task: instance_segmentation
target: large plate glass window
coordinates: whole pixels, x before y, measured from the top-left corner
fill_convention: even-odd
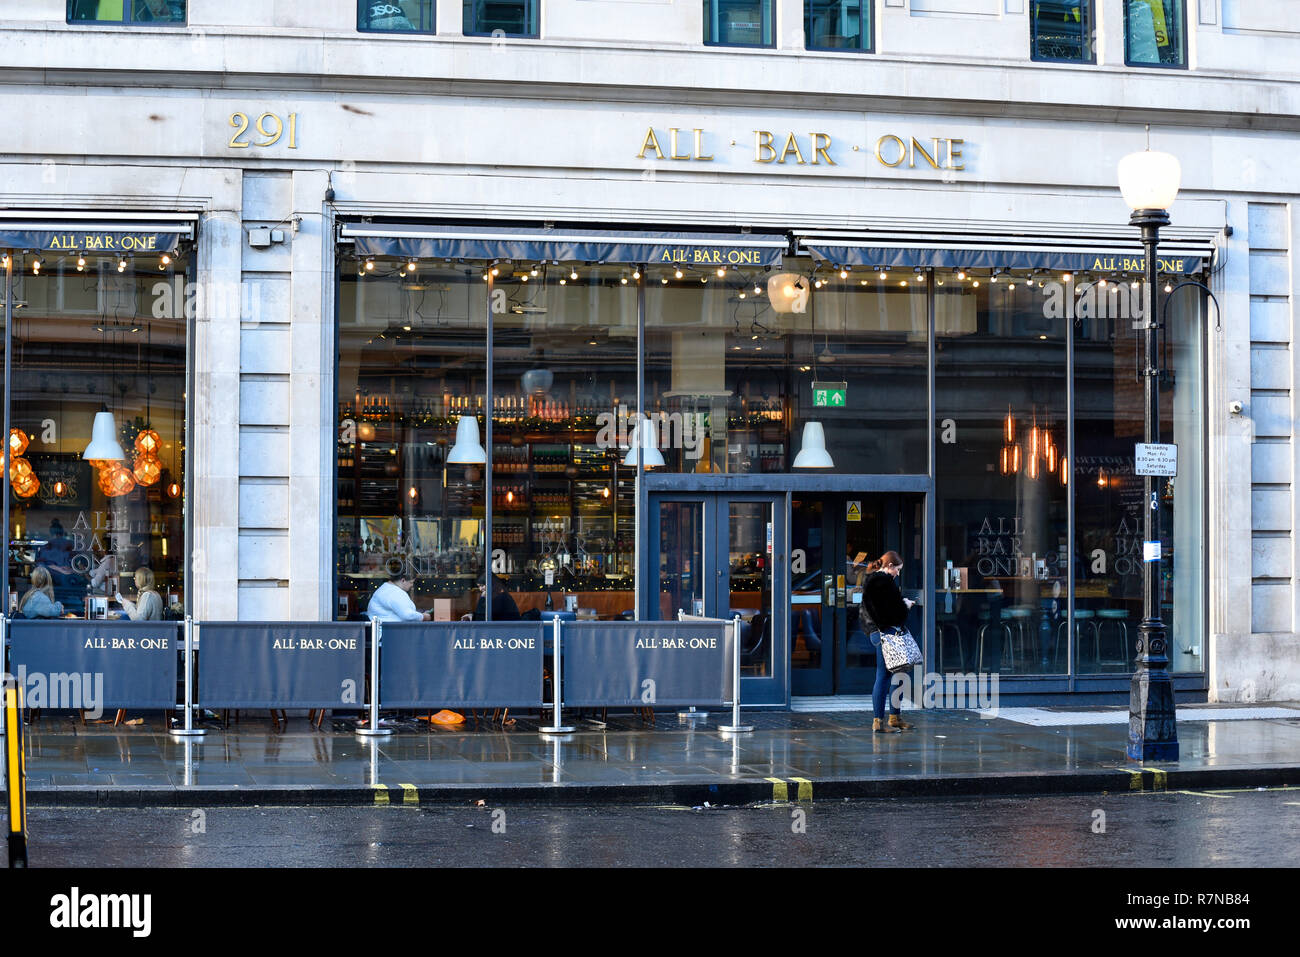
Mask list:
[[[935,454],[936,522],[936,620],[939,662],[942,670],[1016,674],[1065,674],[1067,669],[1066,619],[1069,583],[1066,338],[1070,322],[1047,294],[1061,274],[1021,269],[994,276],[987,270],[937,273],[935,279],[935,402],[939,431]]]
[[[340,268],[337,386],[335,551],[337,616],[342,619],[361,617],[375,588],[398,572],[414,579],[413,598],[419,608],[445,620],[476,612],[484,568],[484,504],[486,457],[483,446],[487,409],[486,354],[486,285],[482,266],[345,257]]]
[[[533,38],[539,36],[539,12],[540,0],[464,0],[463,11],[463,33],[468,36],[499,36]]]
[[[1095,24],[1092,0],[1031,0],[1030,20],[1031,30],[1031,59],[1038,61],[1052,61],[1086,63],[1095,63]]]
[[[1125,13],[1125,63],[1131,66],[1152,66],[1172,68],[1187,68],[1186,35],[1186,0],[1127,0],[1124,5]]]
[[[925,272],[835,268],[806,259],[787,259],[783,266],[767,268],[652,267],[647,274],[646,394],[666,468],[677,473],[786,473],[806,467],[837,473],[925,474],[927,467],[927,308]],[[821,443],[827,456],[814,455]]]
[[[628,464],[627,435],[636,398],[637,288],[632,266],[499,262],[494,286],[493,481],[493,566],[522,614],[551,610],[572,612],[576,617],[608,619],[630,616],[634,606],[635,458]]]
[[[1142,477],[1135,474],[1134,446],[1144,440],[1144,388],[1136,361],[1141,352],[1143,289],[1135,276],[1093,275],[1082,277],[1074,289],[1076,422],[1075,488],[1077,561],[1075,574],[1077,669],[1080,674],[1127,673],[1134,668],[1135,639],[1142,617],[1144,509]],[[1162,347],[1165,372],[1160,383],[1161,438],[1177,446],[1177,477],[1157,479],[1162,535],[1158,599],[1169,639],[1170,671],[1204,672],[1203,512],[1203,427],[1202,328],[1199,290],[1187,286],[1174,293],[1165,314],[1169,324]],[[1161,277],[1158,297],[1163,301],[1178,279]]]
[[[805,0],[805,31],[806,48],[812,50],[847,50],[868,52],[872,50],[871,0]]]
[[[188,0],[67,0],[67,23],[89,22],[138,24],[143,23],[185,24]]]
[[[357,0],[357,27],[359,31],[368,32],[425,33],[430,34],[435,33],[435,0]]]
[[[703,4],[703,32],[705,45],[765,47],[773,47],[773,33],[774,9],[773,0],[706,0]]]
[[[186,305],[194,306],[185,279],[190,256],[184,252],[125,256],[70,252],[17,253],[14,257],[14,311],[9,453],[9,609],[28,618],[128,616],[146,620],[183,617],[186,605],[185,488],[187,329]]]

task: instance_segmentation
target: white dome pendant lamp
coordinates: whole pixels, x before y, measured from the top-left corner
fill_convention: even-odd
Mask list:
[[[639,417],[638,424],[633,427],[630,439],[630,447],[623,464],[630,467],[636,467],[638,442],[642,450],[642,461],[645,469],[665,467],[665,461],[658,445],[657,429],[653,418]]]
[[[480,442],[477,418],[472,415],[462,415],[458,423],[456,441],[447,458],[448,464],[485,464],[486,458],[485,450]]]
[[[817,421],[810,421],[805,423],[803,431],[803,441],[801,450],[797,455],[793,463],[793,468],[816,468],[829,469],[834,467],[834,463],[826,448],[824,430],[822,424]]]
[[[126,456],[117,438],[117,428],[114,415],[106,409],[96,413],[93,424],[91,441],[83,453],[83,459],[94,462],[109,461],[123,461]]]

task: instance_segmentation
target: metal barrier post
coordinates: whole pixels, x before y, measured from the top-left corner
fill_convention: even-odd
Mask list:
[[[365,738],[390,735],[394,733],[393,729],[379,727],[379,651],[382,633],[382,622],[376,618],[371,618],[372,636],[370,696],[370,717],[368,727],[356,729],[356,734]]]
[[[206,730],[193,728],[194,691],[193,684],[194,661],[193,657],[194,625],[192,616],[187,614],[184,621],[184,653],[185,671],[184,694],[184,722],[182,727],[170,729],[170,734],[180,737],[202,736],[206,734]]]
[[[572,726],[562,726],[561,721],[561,710],[562,692],[560,672],[561,660],[561,622],[558,616],[553,621],[553,653],[552,676],[553,704],[553,720],[552,725],[539,727],[539,732],[543,734],[564,734],[571,733],[576,729]]]
[[[740,694],[741,682],[740,659],[740,618],[737,614],[733,619],[732,625],[733,643],[733,698],[732,721],[730,725],[719,725],[719,731],[737,733],[752,732],[755,728],[750,725],[741,725],[740,720]]]
[[[22,706],[22,691],[15,677],[6,675],[4,681],[4,710],[9,731],[6,740],[6,786],[8,793],[8,815],[9,823],[8,846],[8,863],[10,868],[27,868],[25,775]]]
[[[677,714],[679,720],[707,720],[708,716],[707,712],[698,710],[694,705],[688,707],[686,711],[679,711]],[[684,611],[679,608],[677,620],[680,622],[686,620]]]

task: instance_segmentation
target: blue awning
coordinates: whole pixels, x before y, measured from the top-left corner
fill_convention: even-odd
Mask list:
[[[192,237],[192,228],[189,224],[67,221],[0,221],[0,248],[17,251],[26,250],[55,253],[105,253],[123,255],[175,253],[182,240]]]
[[[1134,229],[1131,236],[1111,233],[995,235],[973,231],[927,235],[910,232],[881,230],[855,234],[818,232],[798,235],[801,249],[827,265],[875,268],[900,268],[927,267],[961,269],[1034,268],[1080,272],[1135,273],[1144,270],[1144,252]],[[1162,235],[1158,250],[1159,272],[1169,274],[1194,274],[1205,268],[1215,252],[1210,232],[1205,230],[1168,231],[1169,235]]]
[[[706,267],[727,266],[738,267],[780,265],[789,241],[781,234],[703,234],[680,232],[631,232],[559,228],[545,229],[458,226],[343,224],[340,237],[353,240],[358,255],[399,258],[579,262],[651,265],[658,263]]]

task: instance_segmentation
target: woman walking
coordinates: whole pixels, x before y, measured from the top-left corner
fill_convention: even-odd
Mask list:
[[[892,550],[886,552],[876,561],[867,566],[868,575],[864,583],[862,603],[874,623],[875,629],[871,634],[871,640],[876,649],[876,672],[872,695],[874,712],[873,731],[877,733],[895,733],[915,727],[901,719],[901,708],[891,702],[888,724],[884,721],[885,703],[890,691],[890,673],[886,667],[881,646],[880,631],[905,626],[913,602],[903,597],[896,581],[902,567],[901,555]]]

